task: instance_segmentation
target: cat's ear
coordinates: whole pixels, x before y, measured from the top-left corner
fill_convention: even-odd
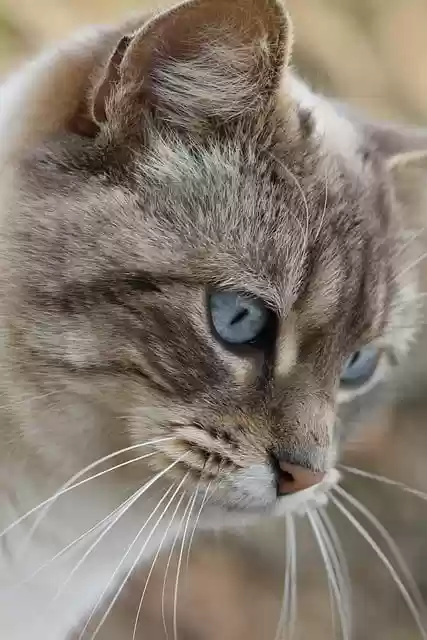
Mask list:
[[[280,0],[190,0],[154,18],[133,35],[121,39],[93,93],[93,115],[96,122],[114,121],[129,122],[140,118],[145,110],[161,120],[180,126],[195,126],[212,118],[226,120],[260,108],[275,92],[290,55],[292,38],[291,22]]]
[[[405,217],[410,225],[426,227],[427,221],[427,129],[423,128],[384,121],[376,121],[370,120],[363,115],[354,111],[347,106],[337,104],[337,109],[347,115],[360,130],[364,138],[368,140],[374,149],[381,154],[388,166],[398,201],[402,206]]]
[[[335,100],[331,100],[337,112],[337,113],[350,120],[357,128],[364,137],[369,140],[373,147],[381,153],[386,158],[410,152],[427,152],[427,130],[426,128],[382,120],[376,120],[371,118],[364,113],[353,107]]]
[[[425,227],[427,222],[427,149],[423,151],[409,151],[389,156],[387,161],[394,185],[397,198],[401,204],[408,219],[413,226],[421,227]]]
[[[366,134],[372,141],[377,149],[387,158],[395,158],[394,164],[406,164],[410,156],[408,155],[404,161],[405,154],[418,153],[420,157],[427,153],[427,130],[419,127],[394,123],[384,122],[364,122],[364,129]]]
[[[390,172],[398,201],[401,203],[406,220],[411,226],[425,228],[427,223],[427,129],[418,127],[384,122],[365,124],[365,128],[374,144],[384,157]]]

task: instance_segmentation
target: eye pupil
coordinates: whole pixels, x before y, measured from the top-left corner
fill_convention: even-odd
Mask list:
[[[211,293],[208,299],[208,309],[212,327],[216,336],[220,338],[224,343],[231,345],[242,345],[249,344],[253,346],[259,346],[261,337],[265,335],[271,314],[261,300],[230,291]]]
[[[354,366],[357,362],[358,361],[360,356],[360,352],[358,351],[356,351],[352,356],[350,359],[348,366]]]
[[[242,309],[241,311],[237,313],[235,317],[231,320],[230,325],[233,325],[238,323],[239,322],[248,315],[248,310],[246,309]]]

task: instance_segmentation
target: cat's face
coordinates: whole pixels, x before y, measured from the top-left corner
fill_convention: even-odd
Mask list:
[[[392,173],[382,151],[357,128],[334,116],[332,131],[318,109],[302,103],[295,82],[286,69],[289,44],[289,21],[278,4],[259,0],[190,3],[158,19],[135,36],[122,41],[92,95],[98,130],[93,137],[67,134],[32,153],[21,164],[9,231],[10,309],[15,357],[50,387],[64,387],[91,404],[116,416],[122,447],[158,438],[158,455],[149,460],[156,469],[181,460],[169,475],[182,478],[190,469],[186,482],[204,489],[209,482],[215,490],[211,501],[230,511],[280,512],[319,498],[336,479],[334,469],[340,450],[360,411],[408,347],[416,326],[416,278],[410,266],[413,246],[402,232]]]

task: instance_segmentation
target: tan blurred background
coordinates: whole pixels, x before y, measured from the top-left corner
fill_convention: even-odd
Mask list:
[[[358,105],[369,108],[377,113],[419,121],[425,119],[427,112],[427,0],[287,0],[296,28],[296,49],[298,65],[314,79],[315,84]],[[82,24],[113,20],[127,11],[134,11],[153,5],[146,0],[0,0],[0,71],[7,69],[19,59],[27,56],[48,42],[56,40]],[[165,0],[157,0],[157,6],[165,5]]]
[[[377,115],[419,123],[427,122],[427,0],[287,0],[296,28],[295,66],[317,89],[344,99]],[[284,566],[284,530],[281,524],[266,523],[253,532],[234,532],[206,537],[198,536],[188,574],[184,570],[179,593],[179,640],[273,640],[279,615]],[[6,72],[49,42],[56,40],[83,24],[113,20],[128,10],[143,9],[151,5],[145,0],[0,0],[0,73]],[[427,358],[420,357],[411,399],[396,398],[396,406],[379,417],[371,429],[372,438],[351,459],[356,464],[427,490],[427,409],[425,401]],[[355,640],[413,640],[420,638],[397,588],[363,540],[345,524],[337,523],[350,564],[354,594]],[[368,480],[358,480],[347,485],[382,521],[397,541],[425,598],[427,592],[427,504],[397,490]],[[331,620],[324,569],[306,528],[299,528],[298,582],[299,622],[296,640],[333,640]],[[142,572],[134,581],[108,619],[99,640],[131,639],[136,609],[144,583]],[[150,640],[165,638],[160,608],[164,566],[160,564],[154,573],[143,610],[138,638]],[[172,563],[166,596],[166,616],[171,637],[171,613],[176,564]]]

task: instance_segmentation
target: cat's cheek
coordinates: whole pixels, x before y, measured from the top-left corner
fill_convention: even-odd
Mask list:
[[[272,506],[277,499],[274,474],[268,465],[264,464],[254,464],[245,469],[240,470],[234,474],[228,488],[226,496],[227,504],[230,508],[245,509],[264,509]]]

